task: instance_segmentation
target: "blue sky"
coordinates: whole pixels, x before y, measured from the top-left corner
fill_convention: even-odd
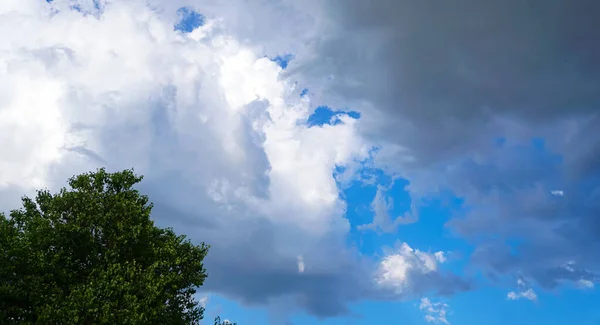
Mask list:
[[[21,195],[42,187],[58,190],[69,176],[101,167],[116,170],[133,167],[146,177],[140,189],[153,200],[155,221],[212,246],[205,263],[209,276],[197,297],[206,304],[207,325],[216,314],[242,325],[275,324],[558,324],[590,325],[599,323],[600,239],[600,127],[600,66],[596,27],[600,6],[595,2],[540,1],[536,10],[519,0],[480,4],[469,0],[431,1],[377,0],[367,6],[360,0],[261,1],[133,0],[128,1],[32,0],[0,2],[0,33],[7,38],[0,45],[0,137],[5,155],[0,156],[0,212],[15,208]]]

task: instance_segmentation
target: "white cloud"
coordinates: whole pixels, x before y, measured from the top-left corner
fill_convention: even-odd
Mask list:
[[[342,217],[345,207],[332,174],[335,165],[345,165],[364,158],[370,146],[356,132],[358,121],[343,117],[341,125],[307,128],[303,123],[313,111],[309,98],[300,99],[299,86],[281,76],[281,68],[263,56],[261,49],[238,41],[217,17],[189,35],[173,31],[175,12],[145,5],[147,1],[105,2],[100,18],[71,10],[68,1],[56,0],[50,4],[38,0],[0,1],[0,34],[5,35],[0,43],[0,140],[4,148],[0,160],[0,193],[18,190],[20,195],[35,188],[63,186],[67,177],[102,166],[112,170],[132,167],[145,176],[145,191],[171,215],[161,220],[171,226],[183,226],[183,230],[207,242],[219,242],[208,259],[240,264],[227,269],[240,271],[251,264],[243,258],[253,258],[252,266],[266,274],[300,255],[295,273],[304,273],[304,258],[312,253],[311,268],[335,274],[351,258],[341,251],[349,223]],[[257,253],[251,250],[257,243],[254,237],[265,241],[268,251]],[[231,259],[231,255],[213,256],[234,249],[239,259]],[[5,211],[16,207],[2,205],[0,210]],[[240,253],[238,247],[248,250],[248,255]],[[290,285],[291,290],[304,290]]]
[[[206,306],[209,300],[209,296],[204,296],[199,299],[198,298],[198,303],[199,303],[201,307],[206,308]]]
[[[584,279],[582,279],[578,281],[578,284],[581,288],[586,289],[590,289],[595,287],[595,285],[592,281]]]
[[[523,298],[526,299],[533,301],[537,301],[537,295],[533,289],[530,288],[524,291],[516,292],[512,291],[507,294],[507,298],[510,300],[519,300]]]
[[[98,163],[90,160],[81,161],[81,150],[74,152],[67,149],[83,148],[106,160],[112,166],[134,166],[143,173],[150,169],[150,154],[156,149],[152,132],[153,107],[160,101],[169,101],[164,123],[177,137],[174,143],[164,143],[163,147],[184,147],[200,158],[215,141],[216,158],[226,165],[202,165],[208,170],[192,177],[206,184],[225,183],[258,212],[277,221],[284,220],[318,233],[327,229],[331,218],[338,217],[342,207],[331,171],[336,164],[345,164],[366,153],[366,145],[354,131],[355,120],[346,119],[344,125],[309,129],[300,125],[311,112],[308,102],[289,98],[298,92],[293,83],[279,79],[280,67],[224,34],[196,40],[173,32],[172,21],[136,1],[106,4],[101,20],[69,10],[53,14],[49,7],[24,1],[2,6],[13,11],[4,16],[0,27],[7,36],[1,46],[0,67],[2,71],[0,101],[1,138],[8,147],[0,162],[0,185],[17,184],[28,187],[46,186],[51,179],[49,172],[53,167],[80,164],[79,170]],[[232,175],[226,167],[245,169],[250,162],[245,136],[260,137],[258,145],[266,156],[269,170],[264,170],[270,181],[270,198],[263,201],[243,191],[250,186],[240,179],[253,170],[244,170]],[[267,101],[263,114],[250,117],[250,134],[244,134],[242,119],[247,112],[246,106],[257,100]],[[127,143],[105,143],[102,138],[108,132],[126,132]],[[176,94],[164,94],[166,84],[175,88]],[[12,27],[22,21],[28,21],[16,33]],[[163,167],[169,159],[162,156],[158,163]],[[64,10],[60,0],[51,5]],[[289,213],[292,207],[298,209],[298,213]]]
[[[390,233],[395,232],[400,225],[410,224],[418,221],[418,214],[414,205],[411,206],[411,210],[404,213],[404,215],[393,218],[390,214],[390,211],[393,207],[393,198],[387,195],[386,192],[389,189],[382,186],[378,186],[376,194],[371,204],[374,214],[373,221],[368,224],[358,226],[358,229],[367,230],[367,229],[374,230],[380,229],[381,231]]]
[[[435,252],[434,255],[436,259],[439,263],[445,263],[447,259],[446,254],[446,253],[442,251],[437,251],[439,252]]]
[[[401,243],[399,249],[395,252],[384,257],[380,263],[377,273],[376,280],[379,285],[384,287],[393,289],[396,293],[401,294],[411,290],[413,277],[423,275],[437,271],[438,267],[438,263],[444,262],[435,256],[443,256],[438,252],[433,254],[421,251],[412,248],[406,243]]]
[[[449,306],[445,303],[439,302],[432,302],[428,297],[422,298],[419,306],[420,310],[422,310],[426,313],[425,317],[426,321],[430,323],[441,324],[450,324],[447,319],[447,314]]]
[[[512,300],[519,300],[523,298],[533,301],[537,301],[537,295],[532,288],[528,288],[530,285],[528,279],[520,277],[517,280],[517,285],[520,290],[518,291],[512,291],[507,294],[507,299]]]
[[[297,262],[298,272],[301,273],[303,273],[305,269],[305,265],[304,260],[302,255],[300,255],[299,257],[298,255]]]
[[[564,196],[564,191],[560,190],[554,190],[550,192],[552,193],[551,194],[555,196]]]

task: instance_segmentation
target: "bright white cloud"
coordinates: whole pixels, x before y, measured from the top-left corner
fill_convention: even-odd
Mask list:
[[[524,278],[520,277],[517,280],[517,286],[519,289],[519,291],[512,291],[507,294],[507,299],[512,300],[516,300],[525,299],[533,301],[537,301],[537,295],[533,289],[529,287],[530,285],[528,280]]]
[[[440,302],[432,302],[428,297],[421,298],[419,309],[423,311],[427,314],[423,317],[427,320],[426,321],[430,323],[441,324],[450,324],[447,319],[447,313],[449,308],[448,304]]]
[[[105,6],[101,19],[66,9],[63,2],[57,0],[51,5],[40,5],[31,1],[5,3],[3,9],[10,12],[3,17],[0,27],[7,36],[1,46],[0,66],[2,70],[0,101],[1,140],[8,146],[0,162],[0,187],[15,183],[29,187],[48,186],[50,168],[56,165],[67,166],[79,161],[78,154],[69,149],[84,148],[116,166],[135,166],[142,174],[150,168],[150,154],[154,148],[151,122],[153,102],[148,99],[170,101],[165,123],[179,139],[164,146],[185,146],[196,154],[205,153],[208,145],[194,141],[217,142],[218,154],[231,167],[244,169],[249,162],[243,122],[246,106],[258,100],[266,102],[263,114],[250,117],[250,136],[255,135],[267,158],[269,170],[264,170],[270,181],[270,197],[266,200],[254,198],[240,179],[247,170],[233,175],[225,170],[227,166],[205,166],[209,171],[197,176],[206,184],[226,184],[258,212],[275,220],[283,219],[316,232],[327,230],[330,218],[337,217],[343,209],[331,171],[336,164],[342,165],[365,154],[366,147],[354,130],[355,120],[346,119],[344,125],[308,129],[300,124],[311,114],[309,102],[289,98],[299,91],[292,83],[279,79],[280,67],[226,35],[211,35],[211,23],[189,36],[173,32],[172,22],[139,2],[111,3]],[[102,142],[105,132],[123,131],[129,132],[126,145]],[[165,93],[165,85],[171,85],[176,93],[170,95]],[[28,21],[15,32],[13,25]],[[85,166],[98,164],[90,161]],[[297,208],[299,213],[288,213]]]
[[[442,251],[437,251],[439,252],[435,252],[434,255],[436,259],[439,263],[445,263],[447,259],[446,253]]]
[[[185,229],[207,241],[219,240],[221,250],[233,249],[252,235],[269,241],[269,255],[256,254],[252,263],[266,270],[276,269],[301,255],[295,271],[304,273],[304,257],[317,253],[314,269],[336,271],[346,254],[328,255],[334,250],[343,249],[341,245],[317,246],[343,241],[349,225],[342,217],[345,207],[332,174],[334,166],[350,164],[367,156],[369,146],[357,132],[357,120],[342,117],[343,124],[307,128],[304,123],[312,111],[310,98],[298,96],[302,88],[281,76],[281,68],[265,57],[260,49],[240,42],[223,27],[226,23],[216,17],[188,35],[173,31],[175,12],[147,6],[146,1],[102,2],[101,13],[86,15],[71,9],[69,1],[0,1],[0,33],[4,35],[0,47],[0,140],[4,149],[0,159],[0,192],[62,186],[68,176],[104,165],[111,170],[134,167],[137,173],[144,174],[153,200],[161,200],[177,208],[170,222],[185,224]],[[242,225],[274,227],[265,234],[255,235]],[[215,229],[197,229],[202,222],[216,224]],[[81,9],[95,12],[94,7],[82,3]],[[178,215],[191,215],[189,220],[177,219]],[[240,258],[241,268],[251,263]],[[3,212],[15,206],[0,206]],[[258,255],[265,260],[257,264]]]
[[[529,300],[533,301],[537,301],[537,295],[533,289],[530,288],[524,291],[516,292],[512,291],[507,294],[507,298],[510,300],[519,300],[523,298]]]
[[[402,243],[397,251],[384,257],[379,266],[377,273],[377,283],[381,286],[393,289],[396,293],[401,294],[411,290],[411,280],[415,277],[437,271],[438,267],[438,263],[444,262],[436,256],[443,256],[440,252],[432,254],[411,248],[407,243]]]

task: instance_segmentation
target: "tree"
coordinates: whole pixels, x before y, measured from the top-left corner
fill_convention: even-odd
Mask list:
[[[143,179],[130,170],[114,173],[100,170],[69,178],[69,189],[64,188],[55,195],[46,190],[39,190],[34,200],[24,196],[21,209],[11,211],[9,218],[0,213],[0,322],[6,324],[199,324],[204,310],[194,298],[197,287],[202,285],[207,275],[203,261],[210,247],[206,244],[194,245],[182,235],[176,235],[171,228],[164,229],[156,227],[150,217],[152,206],[147,196],[140,194],[133,186]]]

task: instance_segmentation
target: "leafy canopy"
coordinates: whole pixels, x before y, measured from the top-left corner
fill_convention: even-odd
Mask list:
[[[204,244],[194,245],[182,235],[178,236],[170,228],[164,229],[156,227],[150,217],[152,205],[147,198],[132,187],[143,179],[129,170],[113,173],[101,170],[69,178],[69,189],[63,188],[57,195],[44,190],[38,191],[35,200],[24,196],[21,209],[11,211],[9,218],[0,213],[0,320],[8,323],[23,324],[199,324],[204,310],[193,297],[197,287],[202,285],[207,275],[202,263],[210,247]]]

